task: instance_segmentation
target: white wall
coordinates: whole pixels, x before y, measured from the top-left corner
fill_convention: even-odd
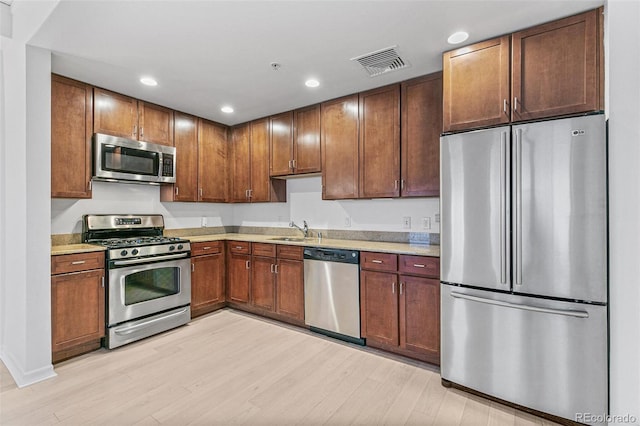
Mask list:
[[[301,225],[305,219],[311,228],[319,229],[366,230],[405,232],[424,232],[439,233],[439,223],[435,223],[435,216],[439,210],[439,198],[394,199],[323,201],[322,197],[320,177],[304,177],[287,180],[287,203],[279,203],[247,205],[243,204],[234,206],[233,220],[235,225],[256,226],[287,226],[290,219]],[[402,228],[402,218],[406,216],[411,217],[411,229]],[[422,222],[423,217],[430,217],[431,229],[424,229]],[[350,227],[345,224],[346,218],[350,219]]]
[[[610,371],[610,411],[612,415],[628,415],[636,417],[633,424],[640,425],[640,173],[640,2],[627,0],[608,0],[606,7],[606,47],[607,109],[609,118],[610,192]],[[615,423],[630,424],[621,421]]]

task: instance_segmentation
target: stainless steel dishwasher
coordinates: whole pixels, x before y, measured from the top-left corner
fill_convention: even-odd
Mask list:
[[[315,248],[304,248],[304,284],[305,306],[305,322],[313,331],[358,344],[365,344],[360,334],[360,302],[359,279],[359,252],[350,250]]]

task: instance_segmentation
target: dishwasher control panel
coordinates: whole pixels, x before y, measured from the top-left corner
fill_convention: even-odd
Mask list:
[[[359,264],[359,251],[336,249],[312,248],[308,247],[304,249],[304,259],[317,260],[342,263]]]

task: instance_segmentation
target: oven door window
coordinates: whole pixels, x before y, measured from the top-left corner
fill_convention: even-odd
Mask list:
[[[133,174],[155,176],[158,174],[159,166],[159,154],[154,152],[111,145],[102,145],[102,169],[113,172],[131,173]]]
[[[127,275],[124,280],[124,291],[125,305],[132,305],[147,301],[177,294],[180,292],[180,268],[176,267],[165,267],[141,271]]]

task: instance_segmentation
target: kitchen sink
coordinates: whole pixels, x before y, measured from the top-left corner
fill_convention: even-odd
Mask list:
[[[274,241],[278,241],[297,242],[304,242],[305,240],[305,238],[297,237],[278,237],[274,238],[270,238],[270,240]]]

